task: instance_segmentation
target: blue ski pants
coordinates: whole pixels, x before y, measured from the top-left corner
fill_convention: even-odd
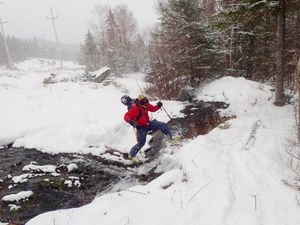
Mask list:
[[[164,134],[170,136],[168,137],[172,138],[172,134],[170,129],[166,123],[155,120],[151,121],[147,127],[138,127],[136,128],[137,132],[136,131],[137,141],[138,143],[134,145],[131,149],[129,154],[130,154],[131,157],[137,156],[136,155],[141,148],[145,145],[146,139],[148,132],[153,131],[161,130]]]

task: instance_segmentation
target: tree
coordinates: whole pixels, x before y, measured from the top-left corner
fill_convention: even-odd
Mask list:
[[[86,71],[96,71],[94,70],[98,69],[98,58],[99,54],[96,43],[95,44],[95,39],[91,32],[90,33],[89,29],[85,37],[84,44],[82,47],[83,54],[84,56],[83,61],[86,66]]]
[[[149,56],[148,55],[148,51],[147,46],[144,40],[141,35],[138,34],[136,38],[133,42],[132,56],[132,60],[131,64],[133,65],[133,71],[135,72],[145,70],[148,66],[148,60]]]
[[[233,56],[234,64],[237,69],[244,71],[247,78],[259,80],[269,80],[275,73],[275,84],[276,94],[275,105],[284,105],[284,84],[291,84],[291,71],[287,72],[287,68],[291,62],[298,42],[296,36],[297,28],[297,16],[300,10],[298,0],[293,0],[289,1],[283,0],[268,0],[264,1],[256,0],[243,0],[239,1],[233,0],[224,1],[220,1],[223,9],[220,15],[222,24],[221,29],[229,29],[234,27],[234,34],[232,35],[234,46],[232,51],[230,52]],[[230,37],[229,31],[225,36]],[[290,40],[287,45],[286,39]]]
[[[284,95],[284,83],[283,85],[285,74],[285,47],[286,25],[286,1],[284,0],[280,0],[279,9],[280,10],[277,16],[277,56],[276,54],[277,62],[277,67],[278,67],[276,76],[275,95],[275,100],[274,104],[278,106],[282,106],[285,104]]]
[[[159,25],[153,33],[150,48],[150,65],[152,78],[155,83],[153,92],[159,93],[161,97],[172,98],[178,98],[184,90],[189,87],[196,87],[200,82],[209,77],[214,73],[219,64],[219,55],[216,42],[217,36],[212,31],[202,18],[202,9],[199,4],[198,0],[170,0],[166,1],[160,1],[159,5],[160,21]]]
[[[137,28],[137,23],[132,13],[128,10],[127,6],[120,5],[113,8],[105,7],[97,7],[97,15],[99,19],[97,27],[97,36],[98,44],[101,50],[101,57],[100,64],[103,66],[109,66],[113,72],[117,74],[121,73],[130,72],[142,67],[141,61],[137,60],[141,55],[141,51],[137,51],[136,44],[140,44],[143,42],[142,37],[138,35]]]

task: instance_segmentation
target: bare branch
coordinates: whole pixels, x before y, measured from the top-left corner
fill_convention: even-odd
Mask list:
[[[198,194],[206,187],[214,180],[212,178],[212,180],[208,182],[208,183],[203,186],[194,194],[193,195],[189,200],[190,203],[197,194]]]

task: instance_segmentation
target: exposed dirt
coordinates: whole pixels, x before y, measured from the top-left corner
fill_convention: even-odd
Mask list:
[[[154,173],[155,167],[149,169],[147,174],[138,174],[131,170],[131,168],[138,165],[126,165],[122,162],[106,160],[101,157],[90,155],[66,154],[49,155],[34,149],[13,148],[12,146],[5,146],[0,151],[0,199],[4,196],[17,193],[21,191],[31,190],[34,194],[25,201],[13,202],[5,202],[0,200],[0,222],[7,222],[15,224],[25,224],[28,220],[37,215],[52,210],[68,208],[79,207],[92,201],[96,195],[102,194],[112,190],[118,191],[115,187],[121,181],[125,180],[128,185],[143,184],[149,182],[161,174]],[[219,110],[229,106],[221,102],[194,102],[190,105],[186,106],[182,112],[187,116],[173,119],[168,123],[176,135],[180,135],[186,139],[205,134],[231,117],[220,117]],[[159,132],[155,132],[150,143],[150,150],[156,152],[164,148],[164,136]],[[28,165],[33,162],[38,165],[56,165],[55,173],[51,172],[33,171],[23,171],[24,166]],[[32,177],[28,177],[23,183],[17,183],[13,182],[12,177],[18,176],[30,173]],[[74,163],[78,166],[75,170],[69,171],[67,166]],[[22,207],[17,210],[12,210],[10,204]],[[116,151],[108,149],[108,154],[120,154]],[[126,158],[126,154],[121,155],[120,157]]]

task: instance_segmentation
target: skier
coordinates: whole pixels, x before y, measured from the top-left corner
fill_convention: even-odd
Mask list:
[[[137,142],[131,149],[128,155],[129,159],[133,159],[144,145],[146,141],[146,137],[149,131],[154,131],[161,130],[164,134],[168,135],[172,141],[172,134],[170,129],[167,124],[159,121],[155,120],[150,121],[148,112],[154,112],[161,108],[163,104],[160,101],[155,105],[150,104],[148,98],[144,96],[139,96],[133,103],[131,108],[129,110],[124,116],[124,120],[136,129]]]

